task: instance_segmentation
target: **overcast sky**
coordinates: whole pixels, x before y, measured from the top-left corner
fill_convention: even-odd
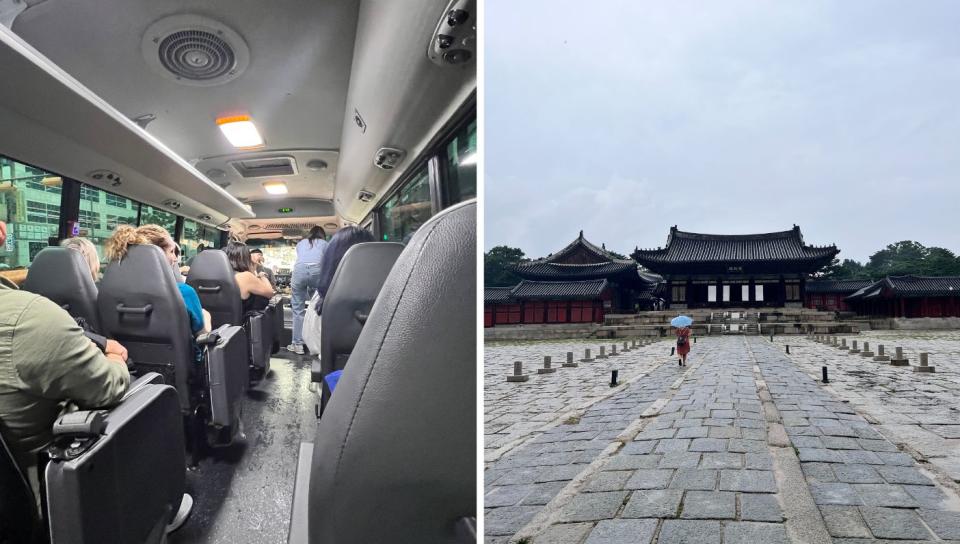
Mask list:
[[[622,253],[664,245],[670,226],[693,232],[746,233],[786,230],[798,223],[808,244],[838,244],[841,258],[863,260],[889,243],[906,239],[960,251],[960,1],[844,1],[825,2],[647,1],[486,0],[485,31],[485,250],[501,244],[522,248],[529,257],[540,257],[563,247],[583,229],[587,239]]]

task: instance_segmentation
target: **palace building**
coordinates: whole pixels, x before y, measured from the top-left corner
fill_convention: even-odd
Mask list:
[[[846,298],[845,301],[858,315],[914,318],[921,317],[960,317],[960,277],[952,276],[890,276],[869,284]]]
[[[662,280],[658,275],[641,272],[636,262],[629,259],[620,259],[602,246],[598,247],[585,239],[582,230],[577,238],[562,249],[544,258],[518,264],[513,272],[523,279],[517,286],[486,288],[484,295],[486,327],[509,324],[572,323],[603,322],[604,316],[610,313],[632,313],[639,308],[648,309],[656,298],[656,288]]]
[[[804,300],[805,285],[808,277],[829,264],[839,252],[835,245],[813,246],[805,244],[799,227],[795,225],[791,230],[761,234],[729,235],[704,234],[680,231],[672,226],[664,248],[635,250],[632,256],[637,263],[663,277],[665,282],[664,297],[669,308],[750,307],[802,307]]]

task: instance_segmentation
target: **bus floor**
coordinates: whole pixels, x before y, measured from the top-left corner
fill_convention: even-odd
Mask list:
[[[169,536],[169,543],[274,543],[287,541],[299,443],[313,440],[316,421],[314,409],[319,397],[310,388],[310,356],[297,356],[283,350],[272,358],[270,373],[246,395],[242,417],[244,438],[231,446],[210,451],[196,469],[188,471],[187,487],[194,500],[194,506],[190,517],[184,526]]]

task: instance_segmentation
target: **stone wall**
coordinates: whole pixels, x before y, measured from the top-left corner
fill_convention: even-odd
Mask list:
[[[890,328],[900,330],[919,330],[923,329],[946,330],[960,330],[960,317],[944,317],[942,318],[892,318],[888,320],[890,323]]]
[[[489,341],[519,341],[588,338],[595,337],[601,325],[587,323],[589,324],[565,324],[498,326],[484,329],[484,340]]]

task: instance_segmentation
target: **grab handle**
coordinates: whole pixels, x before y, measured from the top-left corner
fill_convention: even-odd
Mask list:
[[[142,307],[127,307],[121,303],[117,305],[116,309],[118,313],[126,314],[149,315],[153,309],[153,304],[147,304]]]
[[[216,285],[218,286],[199,286],[196,288],[199,292],[210,293],[215,293],[220,292],[222,286]]]

